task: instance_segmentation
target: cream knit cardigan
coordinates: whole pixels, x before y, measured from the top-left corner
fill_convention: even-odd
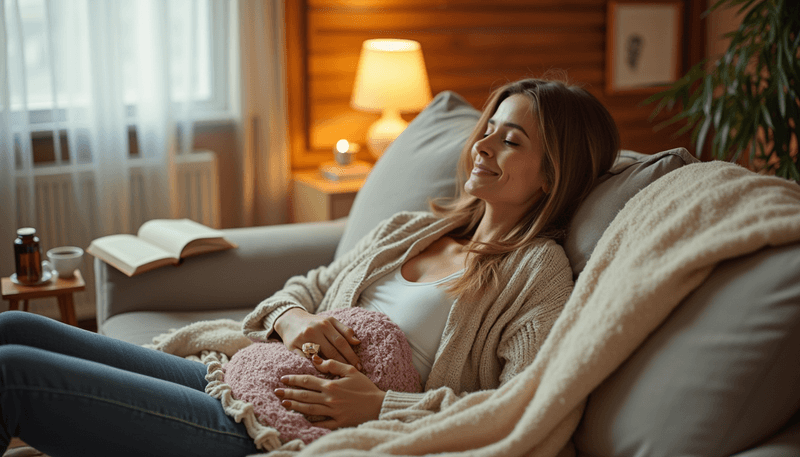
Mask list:
[[[458,298],[452,306],[434,362],[423,393],[387,392],[379,419],[394,419],[406,422],[437,412],[466,392],[496,388],[520,372],[531,363],[569,296],[573,286],[571,269],[562,248],[551,240],[539,239],[532,248],[513,253],[499,273],[501,288],[478,297]],[[381,276],[397,267],[455,228],[455,222],[424,212],[402,212],[383,222],[360,241],[354,249],[331,264],[313,270],[306,275],[291,278],[283,289],[261,303],[243,321],[244,334],[252,340],[265,340],[272,332],[276,318],[290,308],[301,307],[312,313],[339,308],[356,306],[360,293]]]

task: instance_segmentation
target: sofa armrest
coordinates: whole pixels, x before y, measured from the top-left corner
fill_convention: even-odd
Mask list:
[[[127,276],[99,259],[94,259],[98,329],[109,318],[118,314],[134,311],[202,311],[254,307],[261,301],[280,289],[290,277],[305,273],[314,268],[331,262],[345,226],[345,219],[336,221],[230,229],[223,230],[227,239],[238,245],[239,248],[187,258],[177,267],[163,267],[132,277]]]

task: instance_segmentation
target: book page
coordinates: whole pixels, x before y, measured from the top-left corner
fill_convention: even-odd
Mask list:
[[[181,258],[184,258],[196,255],[237,247],[238,246],[224,239],[213,239],[209,240],[196,240],[185,247],[181,254]]]
[[[137,233],[139,237],[169,252],[172,257],[179,258],[184,247],[192,241],[200,239],[213,238],[220,238],[224,235],[221,231],[213,229],[188,219],[181,219],[175,220],[163,219],[149,221],[143,224]]]
[[[165,250],[151,244],[132,235],[124,234],[103,237],[92,241],[91,245],[89,249],[93,255],[105,260],[104,257],[109,257],[110,263],[120,263],[133,270],[152,262],[167,258],[174,258],[177,263],[177,257]]]

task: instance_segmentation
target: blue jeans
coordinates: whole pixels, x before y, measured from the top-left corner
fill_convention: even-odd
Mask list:
[[[51,319],[25,312],[9,311],[0,314],[0,456],[6,450],[12,437],[18,437],[38,450],[53,456],[216,456],[242,456],[258,452],[244,426],[225,414],[220,401],[204,393],[206,368],[203,364],[141,347],[66,325]]]

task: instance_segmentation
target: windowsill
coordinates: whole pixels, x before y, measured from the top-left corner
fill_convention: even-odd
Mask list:
[[[81,163],[77,164],[52,162],[45,163],[39,163],[30,169],[26,170],[17,170],[16,175],[17,179],[25,179],[31,177],[55,175],[66,173],[89,173],[96,169],[96,164],[90,163]],[[180,164],[196,162],[207,162],[214,159],[214,153],[210,151],[198,149],[189,154],[180,154],[175,157],[176,163]],[[126,164],[133,168],[141,168],[149,166],[153,166],[158,167],[163,165],[162,161],[158,159],[152,159],[140,157],[130,157]]]
[[[227,112],[219,112],[215,113],[201,113],[193,120],[195,129],[209,128],[234,125],[238,123],[240,119],[239,113]],[[57,128],[62,131],[66,128],[66,123],[37,123],[30,126],[31,138],[42,139],[52,138],[53,131]],[[135,130],[135,124],[129,120],[128,125],[128,131],[131,132]]]

